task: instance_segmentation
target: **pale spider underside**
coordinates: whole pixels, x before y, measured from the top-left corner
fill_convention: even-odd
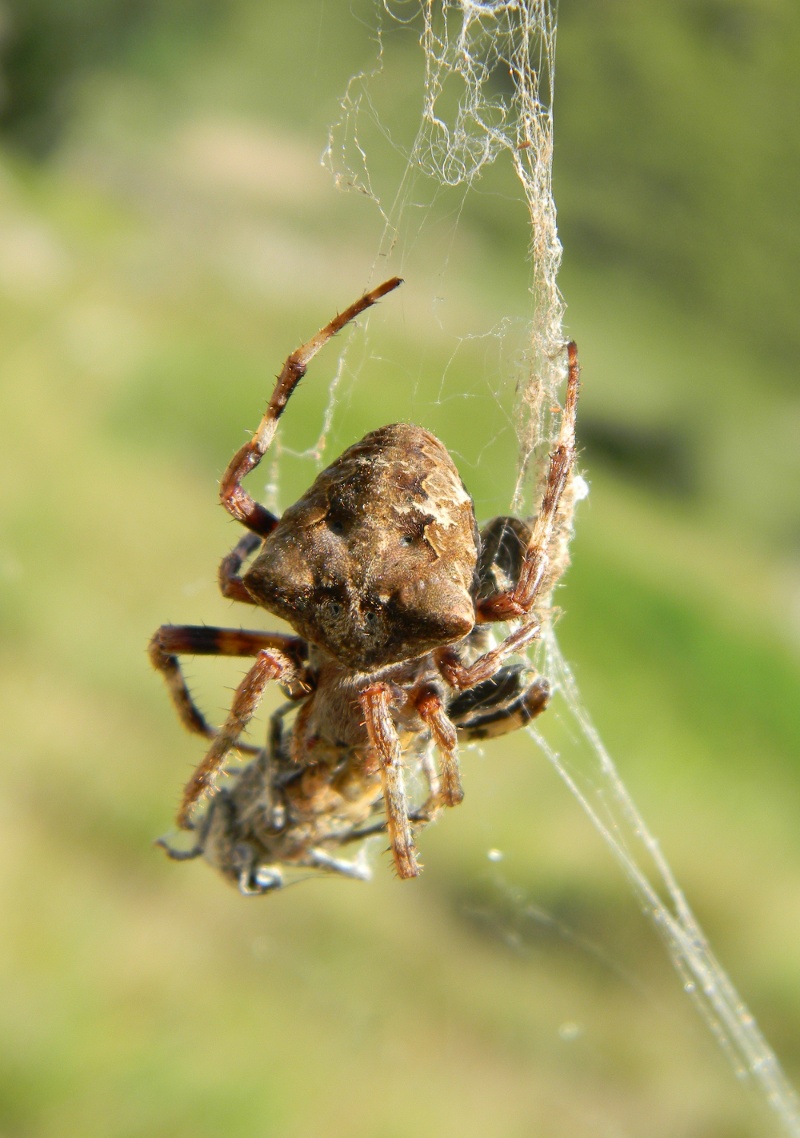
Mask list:
[[[149,644],[150,661],[163,674],[178,715],[187,728],[211,740],[209,750],[186,786],[177,821],[180,828],[195,831],[195,846],[183,852],[161,843],[175,859],[202,856],[246,893],[263,893],[281,886],[290,869],[369,876],[363,859],[348,860],[341,852],[370,835],[387,830],[397,874],[407,879],[420,873],[413,834],[443,808],[463,800],[456,743],[495,736],[525,725],[548,705],[549,687],[523,663],[512,662],[539,634],[535,607],[558,574],[551,555],[559,504],[573,464],[579,369],[575,343],[569,343],[566,399],[538,513],[531,525],[511,517],[494,518],[479,533],[471,500],[444,445],[425,429],[401,422],[377,429],[344,452],[280,518],[253,500],[240,483],[269,449],[283,410],[314,355],[338,331],[402,282],[394,277],[356,301],[286,360],[258,430],[232,459],[219,486],[222,505],[249,531],[220,565],[220,589],[227,598],[263,608],[288,622],[296,635],[192,626],[162,625]],[[191,698],[177,657],[196,654],[255,657],[255,661],[236,690],[228,718],[219,731],[210,726]],[[277,682],[288,701],[272,716],[267,746],[260,749],[239,740],[270,681]],[[220,789],[215,784],[231,749],[255,756]],[[419,806],[408,805],[404,774],[410,768],[427,786]],[[517,626],[495,645],[486,625],[509,620]],[[196,806],[207,795],[212,801],[198,818]],[[438,772],[430,754],[434,745],[439,753]]]

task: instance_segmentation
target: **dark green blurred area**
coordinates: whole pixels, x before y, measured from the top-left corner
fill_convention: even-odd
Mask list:
[[[0,530],[0,612],[4,739],[0,1052],[0,1135],[19,1136],[281,1135],[632,1135],[728,1138],[777,1132],[777,1124],[738,1086],[596,834],[529,739],[513,737],[463,757],[466,803],[422,836],[425,876],[400,885],[378,851],[372,885],[317,880],[255,902],[236,896],[203,865],[172,866],[152,848],[202,747],[183,735],[143,651],[160,622],[261,623],[215,595],[215,566],[237,537],[215,502],[217,476],[258,417],[282,358],[366,285],[383,222],[365,195],[337,193],[317,162],[349,77],[375,64],[372,4],[216,2],[16,3],[2,5],[0,186],[0,461],[5,489]],[[580,436],[591,495],[581,508],[558,632],[589,709],[722,960],[794,1079],[800,1072],[800,699],[800,398],[798,382],[800,12],[791,3],[561,3],[556,87],[556,191],[565,257],[561,285],[584,367]],[[527,317],[526,219],[507,171],[495,169],[462,202],[415,185],[405,208],[428,225],[395,253],[407,283],[350,337],[331,433],[331,453],[381,422],[408,417],[438,431],[456,455],[483,518],[508,506],[515,468],[511,416],[516,348],[487,333],[501,320]],[[367,113],[362,124],[376,186],[388,200],[420,111],[418,26],[384,23],[385,74],[375,84],[375,114],[392,128],[391,146]],[[286,418],[279,490],[283,506],[313,477],[314,464],[293,454],[317,440],[337,359],[335,350],[316,362]],[[202,704],[221,718],[241,662],[200,660],[189,669]],[[543,729],[571,762],[570,722],[554,707]],[[456,343],[446,319],[454,311],[476,338]],[[507,373],[508,402],[492,400],[493,381]]]

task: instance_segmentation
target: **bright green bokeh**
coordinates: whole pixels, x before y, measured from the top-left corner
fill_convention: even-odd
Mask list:
[[[257,417],[283,357],[365,285],[377,247],[381,219],[358,195],[338,196],[316,162],[347,77],[373,60],[368,5],[237,3],[193,9],[189,1],[151,10],[118,33],[114,4],[74,8],[103,33],[89,52],[82,30],[57,29],[46,59],[70,56],[73,79],[53,96],[64,113],[43,157],[31,159],[22,129],[0,151],[0,463],[4,492],[0,536],[4,782],[1,795],[4,996],[0,1004],[0,1133],[5,1137],[385,1136],[764,1135],[771,1124],[736,1084],[595,833],[529,741],[514,737],[463,757],[466,803],[423,835],[424,877],[401,885],[377,852],[374,883],[309,882],[271,899],[244,901],[201,865],[169,865],[153,848],[201,747],[181,732],[143,649],[160,622],[248,623],[215,593],[215,566],[237,535],[215,502],[216,478]],[[791,1074],[800,1072],[800,838],[797,585],[800,490],[797,371],[799,14],[789,3],[581,4],[562,1],[558,64],[556,186],[566,258],[561,282],[584,367],[581,461],[593,488],[581,510],[559,635],[593,715],[723,961]],[[483,517],[507,507],[515,459],[507,405],[486,398],[491,375],[513,375],[514,351],[488,336],[457,349],[413,279],[354,333],[334,420],[332,449],[395,417],[422,421],[451,445]],[[468,202],[457,230],[445,200],[426,239],[432,273],[449,242],[454,306],[482,332],[504,317],[526,316],[525,221],[499,171]],[[317,439],[336,353],[318,360],[287,415],[285,438],[297,450]],[[390,34],[397,129],[416,121],[418,49],[411,31]],[[202,704],[220,717],[242,662],[198,660],[190,669]],[[285,455],[279,488],[284,506],[304,487],[314,465]],[[390,154],[374,176],[390,187],[400,160]]]

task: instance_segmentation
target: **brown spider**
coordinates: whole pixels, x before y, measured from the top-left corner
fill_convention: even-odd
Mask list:
[[[402,282],[394,277],[356,301],[286,359],[259,429],[232,459],[220,483],[220,502],[249,531],[220,565],[222,595],[266,610],[286,620],[297,635],[188,626],[163,625],[150,641],[150,659],[164,677],[184,726],[213,742],[185,789],[177,825],[198,832],[194,850],[167,852],[177,858],[202,855],[247,892],[264,892],[283,884],[283,868],[294,866],[366,877],[365,865],[338,857],[341,847],[387,829],[398,876],[409,879],[420,872],[412,833],[440,809],[463,800],[456,743],[500,734],[524,725],[547,706],[550,688],[523,665],[505,663],[538,637],[535,604],[558,570],[550,564],[559,503],[572,468],[579,370],[576,345],[569,343],[566,401],[538,515],[531,526],[511,517],[494,518],[479,534],[471,500],[443,443],[420,427],[398,422],[371,432],[320,473],[309,490],[279,518],[254,501],[240,484],[270,447],[281,414],[312,358],[333,335]],[[256,660],[237,689],[226,723],[214,731],[192,701],[177,659],[183,654],[250,656]],[[259,749],[238,741],[270,681],[277,681],[289,701],[273,715],[267,748]],[[215,781],[231,748],[256,755],[226,790],[217,790]],[[429,787],[421,807],[408,808],[403,766],[421,770]],[[520,624],[494,646],[486,624],[509,620]],[[199,799],[216,791],[198,824],[192,818]],[[440,774],[429,757],[431,741],[439,750]],[[297,709],[290,732],[283,731],[283,717]],[[243,575],[242,567],[257,548],[259,552]]]

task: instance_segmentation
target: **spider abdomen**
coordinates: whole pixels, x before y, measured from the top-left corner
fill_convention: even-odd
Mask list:
[[[473,504],[444,445],[427,430],[401,422],[372,431],[321,472],[307,492],[285,512],[243,580],[248,592],[262,606],[288,621],[297,632],[347,666],[363,672],[422,655],[434,648],[456,642],[469,633],[474,623],[473,593],[479,544]]]

